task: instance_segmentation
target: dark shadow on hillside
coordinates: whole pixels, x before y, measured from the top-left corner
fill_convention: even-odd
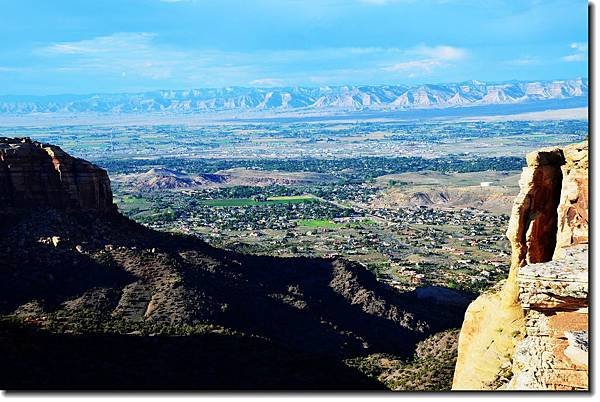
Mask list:
[[[29,215],[0,228],[1,243],[9,245],[9,266],[0,268],[0,305],[6,313],[33,299],[42,299],[49,311],[93,289],[106,288],[115,296],[104,315],[108,319],[126,284],[140,281],[155,291],[171,287],[185,290],[184,306],[175,306],[164,315],[169,319],[187,317],[190,323],[212,323],[267,339],[204,336],[174,337],[146,337],[115,335],[56,336],[35,334],[36,341],[14,340],[13,362],[31,387],[44,383],[57,388],[68,385],[53,370],[65,370],[85,385],[84,373],[100,372],[97,386],[176,388],[234,387],[261,388],[275,387],[313,389],[336,387],[350,389],[353,383],[362,384],[356,374],[334,375],[350,370],[340,363],[342,359],[375,353],[388,353],[408,358],[413,355],[416,343],[439,331],[460,326],[466,306],[448,306],[421,300],[412,293],[401,293],[376,280],[375,276],[363,267],[347,261],[312,258],[284,258],[245,255],[212,247],[194,237],[153,231],[123,217],[54,214],[44,211],[37,215]],[[69,244],[57,247],[38,243],[36,239],[59,235]],[[108,245],[128,261],[128,268],[122,265],[103,249]],[[26,241],[21,247],[10,230],[19,227]],[[159,279],[163,272],[178,274],[177,284]],[[95,255],[93,259],[74,250],[78,243]],[[38,378],[32,371],[39,366],[51,370]],[[181,374],[181,379],[161,370],[160,365]],[[113,377],[113,371],[132,378]],[[23,355],[23,365],[19,366],[19,354]],[[195,362],[205,362],[200,370]],[[191,373],[206,379],[194,379]],[[225,381],[230,374],[234,382]],[[256,374],[266,371],[265,378]],[[122,365],[127,372],[115,368]]]
[[[315,354],[305,354],[276,346],[263,340],[211,334],[185,337],[165,336],[148,337],[119,335],[53,335],[22,329],[7,327],[5,323],[0,329],[0,353],[3,363],[0,368],[0,388],[7,390],[238,390],[379,390],[384,389],[380,383],[337,361]]]
[[[228,306],[224,312],[212,318],[221,325],[261,335],[296,348],[349,357],[376,352],[397,354],[406,357],[412,356],[416,344],[432,333],[460,326],[466,307],[444,306],[417,300],[413,293],[403,295],[376,280],[372,274],[361,267],[340,263],[341,268],[332,267],[336,262],[305,258],[283,259],[245,256],[244,265],[228,267],[228,272],[239,270],[234,281],[203,270],[188,270],[185,275],[187,286],[197,286],[216,303]],[[291,287],[296,294],[288,292]],[[344,272],[335,273],[336,269]]]
[[[57,248],[50,245],[34,242],[29,240],[21,246],[22,250],[6,250],[0,251],[2,262],[0,269],[0,314],[9,314],[20,305],[35,300],[40,301],[46,310],[52,310],[58,308],[62,302],[79,296],[89,289],[98,288],[120,288],[134,281],[135,277],[109,259],[101,262],[95,261],[87,255]]]

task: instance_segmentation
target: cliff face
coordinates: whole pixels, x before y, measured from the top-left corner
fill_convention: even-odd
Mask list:
[[[527,155],[527,164],[520,181],[520,193],[515,200],[507,234],[512,246],[511,268],[509,276],[498,292],[482,295],[471,304],[466,313],[459,340],[459,351],[453,384],[455,390],[527,389],[532,390],[583,390],[588,388],[587,354],[588,304],[588,143],[584,142],[563,148],[540,150]]]
[[[27,138],[0,138],[0,205],[3,211],[7,211],[35,207],[83,210],[102,212],[111,212],[116,210],[112,197],[109,179],[106,171],[84,160],[71,157],[63,151],[59,147],[32,141]]]

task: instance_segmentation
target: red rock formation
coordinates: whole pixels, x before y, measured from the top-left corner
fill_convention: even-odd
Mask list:
[[[587,141],[562,148],[548,149],[530,153],[519,183],[521,192],[515,199],[507,235],[512,247],[511,269],[508,278],[499,292],[481,295],[468,307],[459,339],[457,363],[454,376],[453,390],[490,390],[499,389],[522,390],[588,390],[587,350],[588,346],[588,147]]]
[[[521,192],[515,199],[507,234],[512,246],[512,257],[511,266],[517,267],[530,263],[548,262],[552,257],[556,245],[557,219],[557,208],[559,204],[562,176],[561,167],[564,163],[564,157],[561,149],[551,149],[527,154],[527,163],[528,167],[524,169],[520,179]]]
[[[587,142],[567,146],[564,151],[565,163],[561,168],[563,177],[560,201],[558,211],[557,243],[554,258],[562,256],[564,248],[575,245],[588,243],[588,213],[589,209],[588,200],[588,173],[589,169],[588,154],[588,146]]]
[[[110,186],[110,182],[106,171],[84,160],[71,157],[58,147],[33,141],[27,138],[0,138],[0,212],[9,212],[23,208],[29,208],[36,207],[81,210],[105,213],[116,211]]]

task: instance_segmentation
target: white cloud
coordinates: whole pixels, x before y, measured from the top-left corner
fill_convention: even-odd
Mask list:
[[[415,77],[419,75],[429,74],[439,68],[448,67],[453,62],[458,62],[468,58],[468,53],[465,49],[444,45],[431,47],[422,45],[408,50],[405,53],[406,58],[413,57],[410,59],[400,61],[396,63],[386,65],[382,67],[383,71],[402,73],[408,74],[409,77]]]
[[[575,53],[577,54],[568,55],[561,58],[561,60],[565,61],[566,62],[579,62],[584,61],[588,58],[587,57],[585,54],[581,53]]]
[[[28,69],[17,67],[12,67],[0,66],[0,72],[18,72],[25,71]]]
[[[283,86],[285,85],[285,81],[284,79],[276,78],[259,78],[261,79],[256,79],[249,82],[250,85],[255,86],[277,87]]]
[[[445,45],[435,46],[423,45],[408,49],[373,47],[346,47],[311,49],[268,50],[248,52],[224,51],[216,49],[180,49],[162,44],[154,32],[125,32],[77,41],[53,43],[33,51],[35,56],[39,57],[45,69],[60,74],[82,74],[88,77],[110,77],[132,81],[147,79],[154,81],[156,85],[191,86],[210,86],[247,85],[268,87],[294,85],[308,81],[323,84],[344,81],[349,82],[359,80],[373,81],[381,80],[384,73],[394,76],[399,73],[412,77],[431,73],[459,62],[469,56],[464,49]]]
[[[462,60],[467,57],[467,53],[464,49],[450,46],[441,46],[430,47],[426,46],[420,46],[416,48],[412,51],[416,54],[426,57],[433,60],[454,61]]]
[[[118,52],[137,52],[149,49],[152,40],[156,35],[152,33],[116,33],[111,35],[98,37],[91,39],[72,42],[63,42],[50,45],[37,50],[38,53],[52,55],[52,54],[75,55],[96,54]]]
[[[574,49],[579,52],[587,52],[588,48],[588,44],[587,43],[575,42],[570,45],[570,46],[573,50]]]
[[[569,47],[576,53],[574,53],[562,57],[561,60],[568,62],[582,62],[587,60],[588,44],[580,42],[572,42]]]
[[[141,32],[119,33],[78,41],[56,43],[34,50],[34,54],[48,58],[52,58],[60,64],[55,71],[72,71],[92,73],[105,73],[123,76],[136,76],[153,79],[162,79],[170,77],[177,70],[186,71],[193,67],[191,63],[205,64],[211,56],[193,55],[190,60],[190,55],[184,52],[157,47],[153,42],[157,35],[153,33]]]
[[[391,72],[415,73],[419,72],[424,72],[429,73],[435,68],[440,66],[441,62],[437,60],[412,60],[409,61],[397,63],[383,67],[383,70]]]

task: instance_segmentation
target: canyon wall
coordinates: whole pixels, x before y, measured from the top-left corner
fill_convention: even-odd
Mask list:
[[[81,210],[90,210],[103,213],[116,211],[110,186],[110,182],[106,171],[84,160],[72,157],[56,146],[36,142],[26,138],[0,138],[0,212],[8,212],[25,208],[50,208]]]
[[[508,278],[495,290],[481,295],[467,308],[459,340],[458,355],[453,384],[453,390],[588,390],[588,143],[586,141],[562,148],[546,149],[530,153],[519,183],[521,190],[514,203],[507,233],[512,249],[511,266]]]

